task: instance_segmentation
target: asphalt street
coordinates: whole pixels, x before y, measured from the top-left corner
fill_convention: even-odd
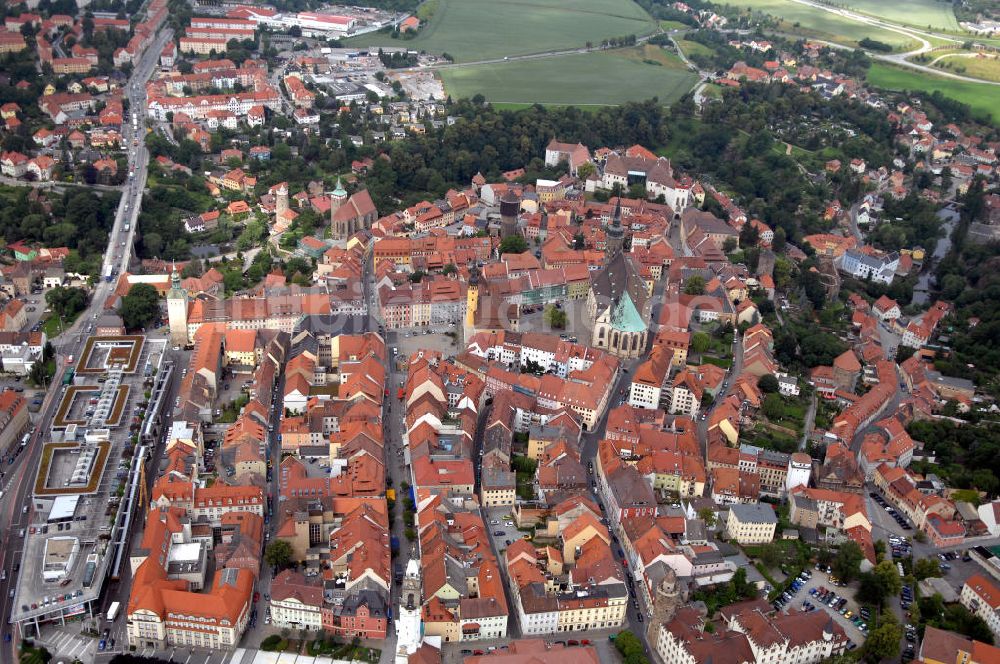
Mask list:
[[[0,534],[3,544],[0,556],[0,567],[3,571],[0,582],[0,614],[11,616],[12,591],[17,583],[23,544],[22,529],[30,517],[30,488],[39,460],[40,452],[61,394],[58,388],[72,358],[79,357],[85,337],[93,328],[93,322],[103,311],[105,301],[113,292],[115,283],[102,279],[97,282],[87,308],[72,326],[52,341],[56,354],[56,371],[40,410],[34,419],[35,429],[25,451],[16,458],[7,471],[14,474],[0,502],[0,512],[6,525]],[[149,156],[143,141],[145,130],[144,120],[145,82],[151,75],[163,46],[173,35],[169,30],[164,30],[136,64],[126,88],[131,112],[135,113],[135,122],[123,125],[123,137],[132,144],[128,151],[130,173],[110,234],[102,275],[108,266],[120,273],[127,270],[133,255],[133,245],[142,193],[145,185]],[[16,661],[16,646],[22,636],[19,624],[4,626],[3,661]],[[119,586],[128,587],[120,581]]]

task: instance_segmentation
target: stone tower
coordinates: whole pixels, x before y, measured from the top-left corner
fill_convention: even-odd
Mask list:
[[[289,209],[289,195],[288,188],[286,183],[281,183],[275,193],[275,205],[276,217],[280,219]]]
[[[518,217],[520,210],[520,199],[509,189],[501,196],[500,203],[501,225],[501,238],[508,237],[519,233],[518,224]]]
[[[612,220],[606,231],[606,249],[605,264],[611,263],[614,258],[622,252],[624,236],[624,230],[621,225],[621,214],[620,197],[617,198]]]
[[[548,224],[548,212],[544,205],[542,206],[538,237],[539,242],[544,243],[547,238]]]
[[[171,341],[175,346],[182,346],[188,344],[188,294],[181,285],[181,279],[174,264],[171,275],[171,286],[166,295],[169,326]]]
[[[656,590],[653,599],[652,615],[647,628],[647,635],[651,643],[656,643],[659,626],[671,621],[684,600],[682,593],[678,586],[676,572],[670,567]]]

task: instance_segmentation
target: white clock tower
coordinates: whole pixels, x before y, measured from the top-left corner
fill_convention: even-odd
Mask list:
[[[171,275],[171,287],[166,294],[168,318],[171,341],[174,345],[185,346],[188,342],[188,295],[181,285],[180,276],[174,264]]]

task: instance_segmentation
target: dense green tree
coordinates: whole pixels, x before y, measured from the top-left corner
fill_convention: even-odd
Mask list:
[[[692,352],[699,354],[704,353],[711,346],[711,338],[707,333],[701,332],[697,332],[692,335],[690,348]]]
[[[511,253],[515,254],[524,253],[528,248],[528,244],[524,237],[519,234],[515,234],[503,238],[500,244],[499,251],[502,254]]]
[[[918,558],[913,561],[913,568],[912,572],[914,577],[919,581],[928,578],[941,576],[940,565],[937,559],[933,558]]]
[[[290,543],[284,540],[277,539],[271,542],[267,546],[264,553],[264,558],[267,563],[273,567],[284,568],[290,564],[294,552]]]
[[[565,329],[568,321],[568,316],[564,310],[557,308],[553,305],[549,305],[545,307],[544,315],[544,320],[552,329]]]
[[[832,562],[833,574],[840,580],[844,582],[849,582],[858,577],[860,570],[860,564],[865,557],[859,545],[853,541],[849,540],[841,544]]]
[[[87,291],[80,288],[58,286],[49,290],[45,295],[46,304],[52,309],[54,314],[65,320],[71,320],[81,311],[85,310],[89,297]]]
[[[132,286],[122,299],[119,309],[119,314],[122,318],[124,324],[127,329],[136,329],[144,327],[160,317],[159,297],[155,288],[148,284],[139,283]]]
[[[187,278],[200,277],[205,271],[204,266],[200,259],[194,259],[185,264],[180,273],[182,278]]]
[[[689,295],[704,295],[706,283],[704,277],[697,275],[689,277],[685,282],[684,287],[684,292]]]
[[[882,606],[887,598],[898,594],[903,586],[895,564],[889,560],[883,560],[870,571],[861,575],[858,598],[861,603]]]
[[[897,657],[900,652],[900,642],[903,636],[903,628],[895,620],[891,612],[882,612],[881,624],[870,631],[866,640],[863,652],[865,659],[872,663],[876,663]]]
[[[760,390],[766,394],[770,394],[778,392],[780,388],[779,386],[778,379],[772,374],[766,374],[758,378],[757,385]]]

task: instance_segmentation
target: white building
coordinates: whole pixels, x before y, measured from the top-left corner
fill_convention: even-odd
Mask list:
[[[812,468],[812,458],[807,454],[799,452],[790,455],[788,470],[786,477],[786,491],[789,491],[797,486],[808,486],[810,480]]]
[[[960,603],[973,614],[983,619],[989,627],[995,638],[1000,637],[1000,589],[990,580],[979,574],[975,574],[968,579],[963,586],[960,597]]]
[[[775,512],[769,504],[735,504],[730,507],[726,527],[729,537],[741,545],[750,545],[770,543],[773,539],[778,521]]]
[[[777,373],[775,375],[778,381],[780,395],[788,397],[799,396],[800,390],[796,378],[791,376],[786,373]]]
[[[317,582],[312,582],[300,573],[285,569],[272,581],[270,606],[273,626],[278,629],[286,628],[298,630],[302,629],[320,631],[322,627],[323,586]]]
[[[515,583],[512,587],[515,595],[514,603],[517,609],[518,623],[524,636],[531,636],[553,634],[559,632],[559,612],[555,607],[551,610],[526,613]]]
[[[1000,535],[1000,501],[995,501],[978,506],[978,512],[980,518],[986,526],[991,536],[995,537]]]
[[[396,623],[396,638],[397,648],[395,664],[408,664],[408,656],[416,651],[420,647],[422,640],[422,614],[420,566],[418,560],[414,558],[408,562],[405,575],[400,589]]]
[[[661,387],[654,385],[634,381],[630,384],[628,402],[632,407],[655,410],[659,408],[662,391]]]
[[[869,279],[876,283],[890,284],[893,280],[899,263],[899,254],[895,252],[880,256],[868,254],[856,249],[848,249],[841,258],[840,269],[849,275],[862,280]]]

